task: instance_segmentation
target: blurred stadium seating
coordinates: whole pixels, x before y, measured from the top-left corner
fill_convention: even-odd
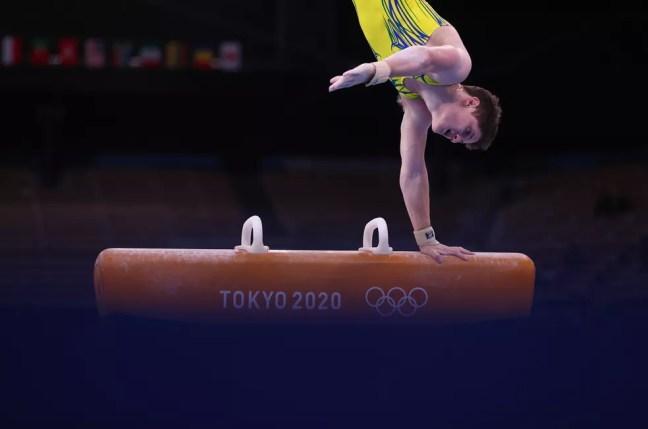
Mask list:
[[[226,173],[216,162],[199,166],[129,166],[125,160],[109,162],[90,168],[71,168],[56,188],[42,187],[31,170],[16,168],[6,170],[0,196],[2,272],[0,304],[4,306],[30,302],[44,305],[93,306],[91,275],[94,258],[103,247],[231,248],[240,240],[240,226],[249,215],[260,214],[266,223],[266,241],[272,248],[352,250],[360,246],[363,225],[377,215],[388,219],[392,245],[398,250],[414,250],[409,221],[398,187],[398,163],[389,159],[357,160],[277,159],[264,162],[257,185],[252,179]],[[433,189],[432,217],[440,239],[450,244],[459,244],[478,251],[518,251],[530,255],[537,264],[537,305],[575,305],[587,312],[628,302],[642,303],[648,298],[646,260],[647,225],[648,195],[640,184],[648,180],[648,173],[640,164],[626,163],[603,167],[554,170],[542,174],[459,181],[437,197]]]

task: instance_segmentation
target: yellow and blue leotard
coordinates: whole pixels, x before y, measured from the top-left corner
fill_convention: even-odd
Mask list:
[[[449,25],[425,0],[353,0],[354,4],[362,30],[377,60],[381,60],[397,52],[412,46],[425,45],[433,32],[442,26]],[[409,98],[418,98],[417,94],[407,89],[404,84],[405,76],[390,79],[398,92],[403,96]],[[439,84],[429,76],[423,75],[414,77],[429,85]]]

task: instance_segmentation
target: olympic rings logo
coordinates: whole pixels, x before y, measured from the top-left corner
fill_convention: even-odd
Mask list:
[[[373,308],[383,317],[389,317],[397,312],[404,317],[411,317],[421,308],[427,304],[429,297],[427,291],[420,287],[413,288],[408,294],[401,287],[395,287],[386,292],[381,287],[372,287],[365,292],[365,300],[368,305]]]

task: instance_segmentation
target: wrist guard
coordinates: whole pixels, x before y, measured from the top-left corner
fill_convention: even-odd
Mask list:
[[[434,230],[431,226],[420,230],[414,231],[414,235],[417,243],[419,247],[425,246],[438,245],[439,242],[436,238]]]
[[[370,81],[366,85],[367,87],[384,83],[388,80],[391,74],[391,69],[389,65],[388,65],[386,61],[380,61],[372,63],[375,70],[374,75]]]

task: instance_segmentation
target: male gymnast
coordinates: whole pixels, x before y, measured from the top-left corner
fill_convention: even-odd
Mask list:
[[[481,87],[462,85],[472,69],[471,58],[455,27],[442,17],[424,0],[353,0],[362,30],[377,60],[372,63],[365,63],[332,78],[329,92],[362,84],[369,86],[380,84],[390,80],[399,93],[399,102],[403,108],[400,149],[401,157],[400,186],[420,251],[441,263],[444,256],[454,256],[464,260],[473,253],[461,247],[446,246],[438,241],[431,225],[428,175],[424,156],[427,137],[429,129],[454,143],[462,144],[469,150],[487,150],[497,135],[501,114],[498,97]]]

